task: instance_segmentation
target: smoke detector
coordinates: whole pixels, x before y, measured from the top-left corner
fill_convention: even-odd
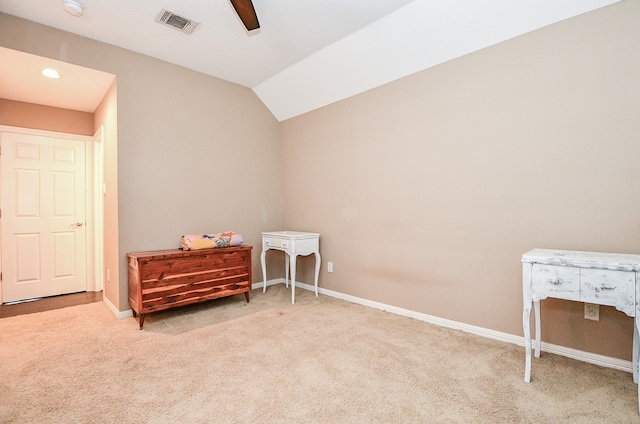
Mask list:
[[[68,13],[73,16],[79,17],[83,15],[84,7],[81,3],[75,0],[64,0],[63,3],[64,10]]]
[[[196,21],[177,15],[176,13],[166,9],[162,9],[160,13],[156,16],[155,21],[164,25],[171,27],[180,31],[187,34],[191,34],[199,25],[200,23]]]

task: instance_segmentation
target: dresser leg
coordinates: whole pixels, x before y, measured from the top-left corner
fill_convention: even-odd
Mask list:
[[[143,328],[144,321],[146,314],[140,314],[139,319],[139,329],[142,330]]]
[[[249,297],[249,292],[245,292],[245,297],[248,304],[250,302]]]

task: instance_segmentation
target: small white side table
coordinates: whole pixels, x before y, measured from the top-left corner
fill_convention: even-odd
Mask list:
[[[615,307],[618,310],[634,318],[634,326],[632,360],[633,382],[638,383],[640,351],[640,255],[540,249],[534,249],[522,255],[523,277],[523,326],[525,346],[525,370],[524,381],[529,382],[531,377],[532,345],[530,314],[533,305],[535,317],[535,330],[536,334],[535,357],[540,357],[541,342],[540,301],[549,297]],[[640,409],[640,385],[638,397]]]
[[[295,289],[296,259],[298,255],[305,256],[314,254],[316,259],[315,274],[315,290],[316,298],[318,295],[318,280],[321,263],[321,259],[319,251],[319,233],[302,232],[292,231],[279,231],[275,232],[262,232],[262,243],[261,262],[263,277],[263,294],[266,290],[266,263],[265,259],[267,250],[279,250],[285,252],[285,282],[288,288],[288,284],[289,266],[291,269],[292,305],[295,301]]]

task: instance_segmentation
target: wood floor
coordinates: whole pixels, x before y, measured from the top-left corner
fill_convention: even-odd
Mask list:
[[[13,316],[40,312],[95,302],[102,301],[103,297],[102,291],[98,292],[86,292],[50,297],[15,304],[5,305],[0,305],[0,319]]]

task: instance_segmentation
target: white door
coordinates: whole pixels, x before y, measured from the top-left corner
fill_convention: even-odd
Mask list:
[[[87,282],[86,278],[85,171],[85,145],[83,141],[37,135],[2,132],[0,138],[2,148],[0,159],[0,196],[2,243],[2,302],[6,302],[85,291]]]

